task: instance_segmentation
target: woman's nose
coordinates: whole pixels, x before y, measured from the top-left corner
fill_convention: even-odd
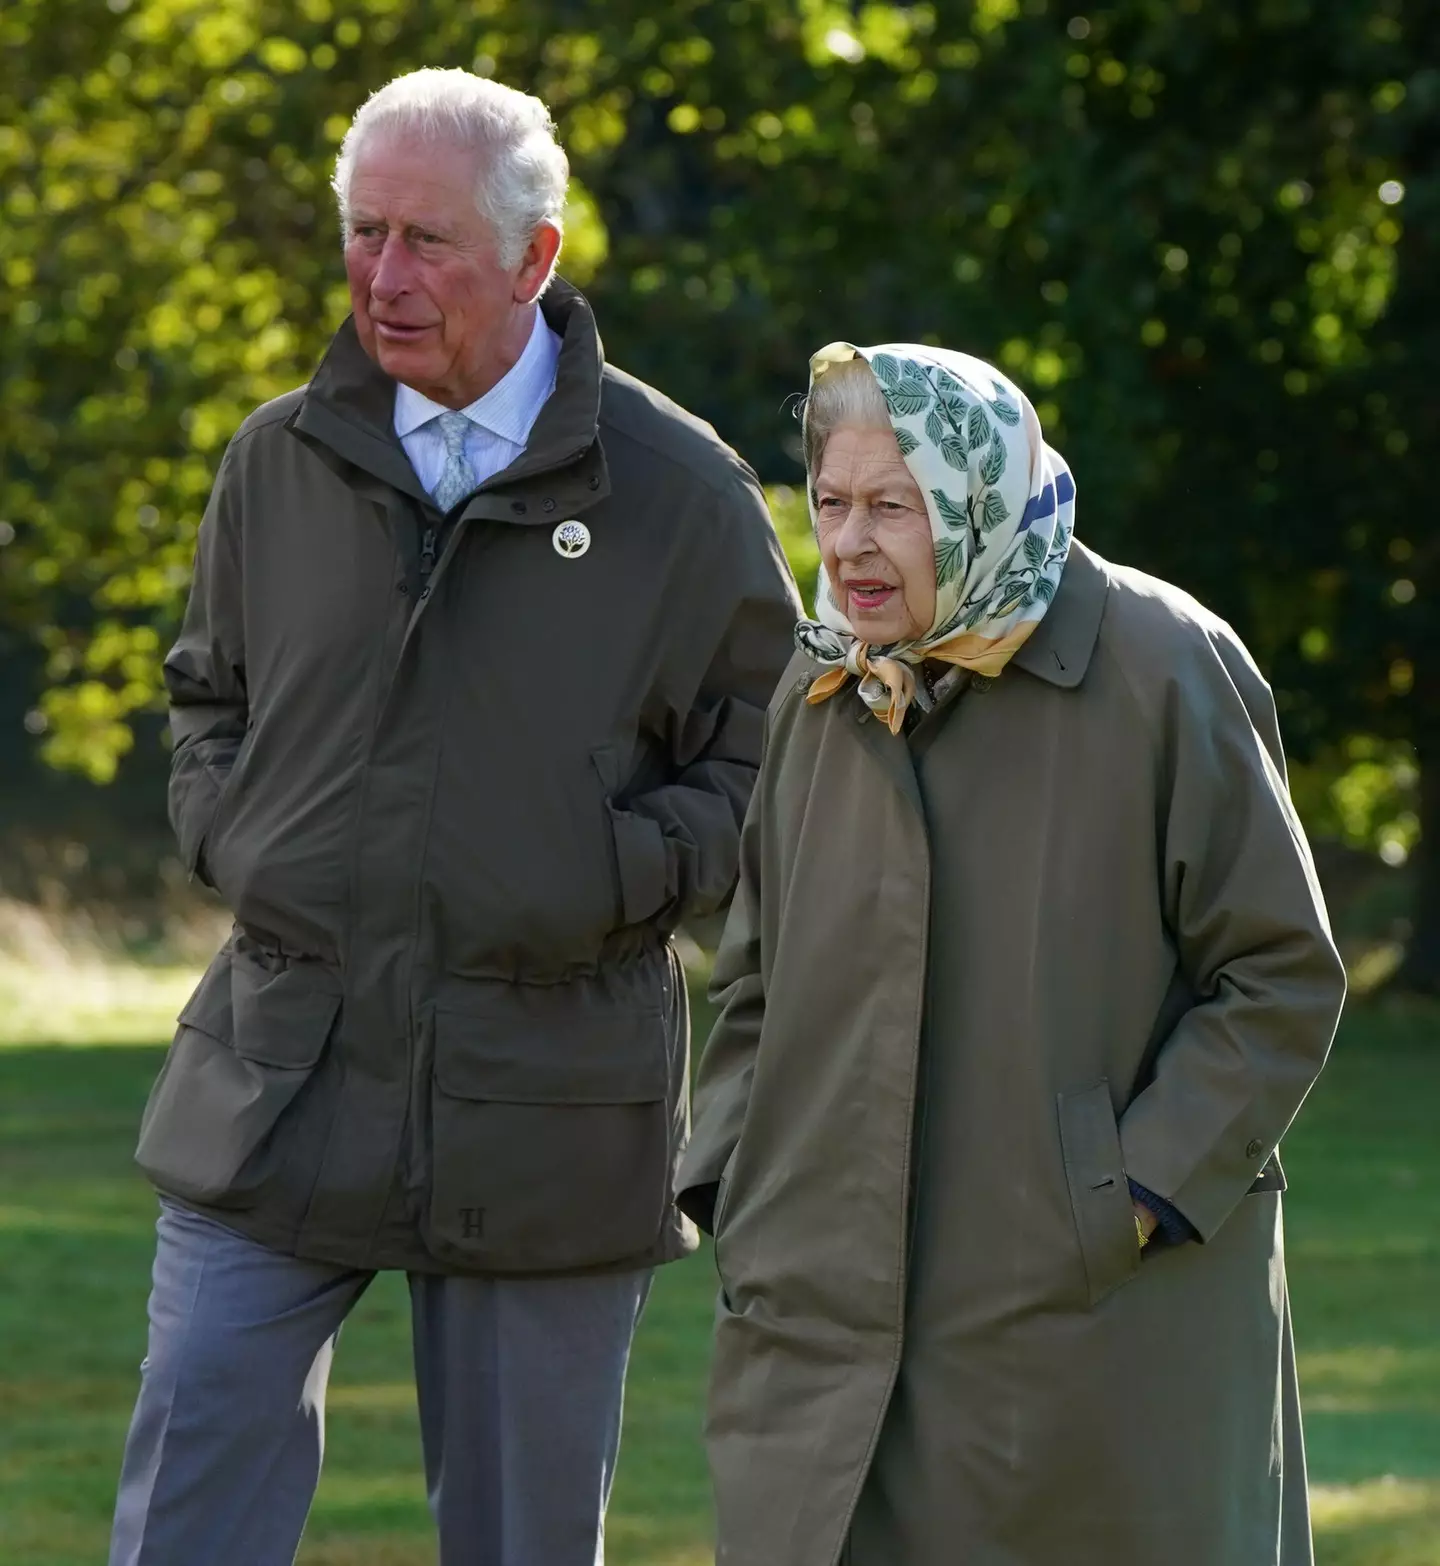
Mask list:
[[[870,513],[866,507],[857,504],[850,507],[836,535],[835,546],[837,557],[842,560],[855,560],[874,551]]]

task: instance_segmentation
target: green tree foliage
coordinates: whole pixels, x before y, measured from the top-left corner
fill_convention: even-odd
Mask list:
[[[567,271],[590,289],[613,357],[706,415],[774,481],[795,484],[797,440],[785,408],[812,351],[831,339],[937,341],[994,357],[1028,388],[1079,478],[1081,533],[1107,551],[1181,581],[1237,623],[1274,680],[1312,823],[1404,853],[1420,826],[1440,845],[1440,535],[1428,506],[1426,462],[1440,432],[1434,365],[1440,361],[1440,9],[1422,0],[1066,0],[946,0],[914,5],[783,0],[427,0],[9,0],[0,12],[0,378],[6,415],[0,435],[0,617],[28,626],[48,652],[47,743],[52,760],[104,778],[126,748],[130,716],[154,702],[156,663],[183,596],[194,529],[222,443],[249,407],[304,378],[345,307],[327,176],[345,122],[368,90],[417,64],[465,65],[541,93],[553,107],[577,175]],[[1440,872],[1425,876],[1416,961],[1440,973]],[[799,543],[804,510],[793,494],[781,510]]]

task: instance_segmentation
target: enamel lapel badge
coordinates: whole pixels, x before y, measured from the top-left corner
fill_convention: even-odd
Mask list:
[[[552,541],[556,552],[566,559],[578,559],[587,552],[591,544],[591,535],[587,526],[578,520],[568,520],[561,523],[556,527],[552,536]]]

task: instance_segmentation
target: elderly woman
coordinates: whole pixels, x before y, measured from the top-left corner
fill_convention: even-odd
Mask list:
[[[721,1014],[698,1077],[695,1133],[678,1181],[680,1206],[715,1234],[721,1289],[708,1433],[724,1566],[1310,1566],[1306,1481],[1284,1270],[1277,1145],[1326,1058],[1345,989],[1309,854],[1287,794],[1284,759],[1269,691],[1233,631],[1178,589],[1100,559],[1074,540],[1075,484],[1023,394],[990,365],[940,348],[835,344],[816,355],[803,421],[810,494],[823,565],[817,618],[798,627],[799,654],[770,707],[767,755],[743,836],[741,883],[715,972]]]

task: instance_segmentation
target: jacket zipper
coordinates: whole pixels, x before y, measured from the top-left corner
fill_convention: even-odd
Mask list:
[[[433,527],[428,527],[423,534],[421,547],[420,570],[422,583],[428,580],[436,564],[437,546],[437,530]]]

